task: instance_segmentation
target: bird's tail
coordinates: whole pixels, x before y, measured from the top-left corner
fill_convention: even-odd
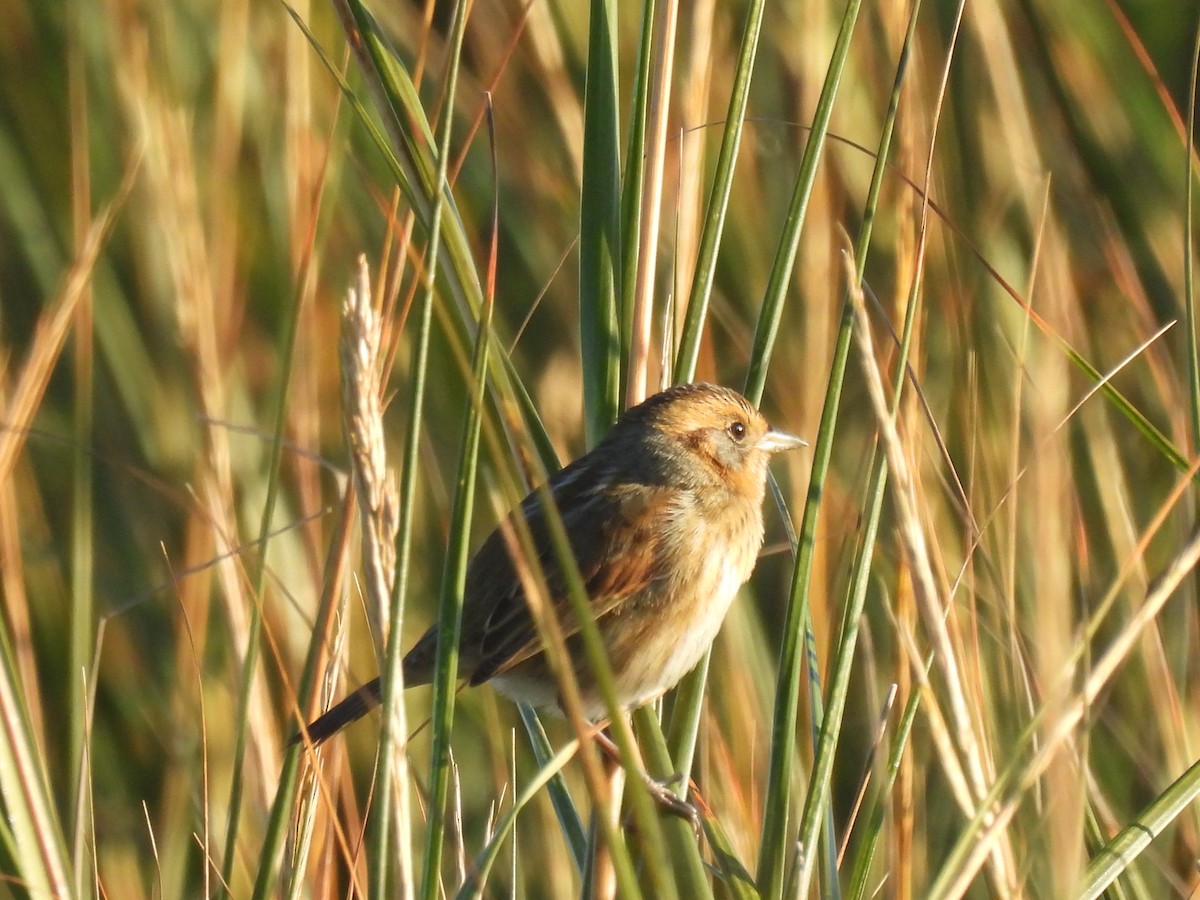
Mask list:
[[[348,725],[361,718],[369,711],[380,704],[381,698],[381,683],[378,677],[357,689],[304,728],[313,745],[318,745]],[[304,738],[303,732],[298,732],[289,739],[289,745],[301,743]]]

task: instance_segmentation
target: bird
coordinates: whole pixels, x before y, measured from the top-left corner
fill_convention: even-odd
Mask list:
[[[770,457],[806,444],[801,438],[774,428],[746,398],[730,388],[698,382],[668,388],[626,410],[596,447],[554,474],[546,483],[567,536],[614,679],[621,707],[629,710],[660,697],[694,667],[712,643],[736,594],[750,576],[764,541],[763,506]],[[559,681],[550,667],[535,625],[503,526],[498,526],[484,541],[468,564],[463,597],[458,672],[470,687],[488,682],[512,700],[559,713]],[[596,722],[607,716],[567,594],[567,581],[552,540],[542,490],[533,490],[509,516],[524,518],[580,691],[585,716]],[[291,739],[320,744],[380,704],[381,683],[378,677],[348,695]],[[432,683],[440,628],[436,623],[419,638],[402,660],[405,687]]]

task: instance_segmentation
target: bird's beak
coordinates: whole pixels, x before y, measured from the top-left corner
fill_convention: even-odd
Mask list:
[[[773,428],[768,430],[759,443],[759,448],[769,453],[776,453],[808,445],[806,441],[794,435]]]

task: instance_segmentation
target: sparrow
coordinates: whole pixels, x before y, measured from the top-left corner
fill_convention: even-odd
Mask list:
[[[695,383],[668,388],[626,411],[596,447],[554,475],[547,483],[568,538],[624,708],[634,708],[661,696],[694,667],[714,639],[737,592],[749,578],[764,540],[763,505],[770,456],[806,444],[802,439],[776,429],[739,393],[721,386]],[[546,659],[503,528],[497,526],[472,558],[466,574],[459,649],[459,673],[471,687],[488,681],[511,699],[542,709],[557,710],[560,686]],[[508,516],[524,518],[581,693],[585,715],[596,721],[607,715],[580,638],[561,567],[551,539],[541,491],[535,490]],[[381,682],[376,677],[306,726],[308,738],[318,745],[380,703]],[[433,625],[402,659],[405,687],[431,683],[434,673],[439,626]]]

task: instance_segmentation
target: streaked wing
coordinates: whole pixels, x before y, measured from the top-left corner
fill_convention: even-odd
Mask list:
[[[671,494],[666,489],[642,484],[610,486],[603,493],[592,488],[586,493],[570,490],[570,482],[556,487],[555,496],[595,618],[600,620],[649,587],[663,568],[663,518]],[[542,651],[541,642],[504,538],[498,528],[479,551],[468,575],[467,596],[482,599],[478,609],[487,615],[470,631],[464,610],[463,659],[479,654],[469,682],[474,686],[504,672]],[[533,502],[522,505],[553,609],[565,637],[575,634],[580,629],[566,594],[565,579],[550,540],[542,505]]]

